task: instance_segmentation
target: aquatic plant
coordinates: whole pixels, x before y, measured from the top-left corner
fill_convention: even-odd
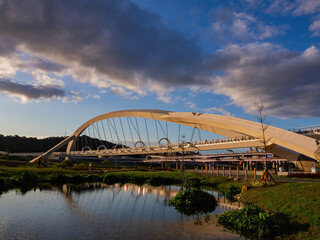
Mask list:
[[[222,225],[228,229],[236,231],[243,234],[249,234],[254,236],[258,238],[265,237],[269,237],[277,235],[279,232],[279,226],[280,222],[276,215],[272,213],[268,213],[264,211],[258,206],[255,204],[250,204],[249,206],[244,208],[240,210],[234,210],[226,212],[218,217],[218,223]]]
[[[168,205],[173,206],[180,212],[187,215],[192,215],[196,214],[200,212],[206,213],[211,212],[217,207],[217,202],[214,196],[200,189],[200,183],[199,179],[193,178],[187,178],[185,185],[185,190],[180,191],[175,197],[169,200]]]
[[[230,203],[231,201],[231,203],[236,201],[235,198],[236,195],[241,193],[241,188],[232,184],[229,184],[225,192],[224,193],[225,196]]]

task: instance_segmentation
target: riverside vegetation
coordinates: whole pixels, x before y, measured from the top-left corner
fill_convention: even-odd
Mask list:
[[[278,183],[271,185],[267,185],[256,182],[249,182],[235,181],[226,177],[220,177],[191,172],[167,171],[159,171],[145,167],[132,168],[128,169],[114,170],[109,167],[107,163],[98,166],[94,164],[93,171],[88,171],[88,163],[79,163],[76,167],[68,162],[64,162],[52,165],[48,168],[37,168],[35,164],[27,164],[16,159],[12,160],[0,159],[0,194],[15,188],[22,193],[22,194],[38,186],[49,184],[55,185],[68,183],[103,182],[107,184],[120,183],[127,183],[159,185],[167,185],[172,184],[183,185],[186,178],[193,179],[197,179],[197,186],[214,188],[216,190],[224,193],[227,199],[233,201],[234,197],[239,196],[240,188],[245,184],[248,188],[248,192],[240,194],[240,201],[248,205],[248,208],[237,212],[233,211],[228,212],[218,217],[220,223],[241,233],[252,238],[257,238],[267,236],[277,239],[320,239],[320,182],[310,183]],[[251,226],[249,230],[244,228],[244,226]],[[254,213],[254,217],[250,218],[250,213]],[[11,164],[2,164],[6,162]],[[9,168],[3,165],[9,165]],[[236,214],[242,214],[242,217]]]
[[[214,211],[217,205],[217,202],[214,196],[202,190],[201,188],[199,179],[195,178],[187,178],[185,182],[185,189],[181,191],[173,198],[169,200],[169,206],[173,206],[180,212],[186,215],[193,215],[201,213],[208,213]]]

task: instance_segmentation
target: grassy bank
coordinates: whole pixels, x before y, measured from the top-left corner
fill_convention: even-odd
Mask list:
[[[74,170],[59,168],[39,168],[30,166],[10,167],[1,166],[0,169],[0,179],[3,183],[0,191],[6,191],[15,188],[19,188],[21,184],[17,182],[23,182],[21,175],[26,172],[31,172],[36,174],[38,183],[47,183],[54,184],[73,183],[96,182],[103,182],[108,184],[119,183],[152,184],[150,185],[167,185],[174,184],[178,185],[183,184],[186,178],[199,178],[201,186],[219,189],[223,189],[230,183],[234,181],[230,179],[207,175],[203,175],[199,173],[192,172],[168,171],[162,171],[147,169],[148,168],[138,171],[133,168],[125,170],[113,170],[93,171],[72,169]],[[15,179],[21,179],[18,181]]]
[[[138,171],[134,168],[118,171],[105,168],[103,172],[77,169],[66,169],[55,166],[48,168],[39,168],[32,166],[7,167],[0,165],[0,190],[6,191],[15,188],[24,191],[28,191],[37,184],[43,184],[47,183],[54,184],[73,183],[96,182],[104,182],[110,184],[117,182],[142,184],[147,183],[153,185],[182,184],[186,178],[198,178],[201,186],[206,187],[214,188],[219,191],[225,192],[229,189],[231,184],[236,187],[240,187],[244,184],[250,186],[250,182],[235,181],[226,177],[219,177],[192,172],[168,171],[162,171],[154,169],[142,168]],[[248,191],[240,197],[245,204],[255,203],[264,210],[275,213],[281,217],[282,223],[281,228],[283,234],[277,238],[282,239],[320,239],[320,183],[278,183],[272,186],[265,187],[249,187]],[[25,171],[36,173],[36,180],[33,174],[24,176],[20,175]],[[24,186],[25,179],[33,183],[29,186]]]
[[[279,238],[286,239],[320,239],[320,183],[282,183],[268,187],[252,188],[246,193],[242,195],[241,200],[246,203],[255,203],[263,209],[276,213],[281,217],[284,223],[281,227],[282,227],[283,232],[288,232]]]

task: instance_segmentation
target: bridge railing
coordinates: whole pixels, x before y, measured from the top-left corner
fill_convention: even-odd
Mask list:
[[[313,126],[309,126],[305,127],[295,128],[288,129],[288,131],[289,131],[301,134],[310,133],[320,133],[320,125],[315,125]]]
[[[239,136],[241,137],[227,138],[215,139],[199,141],[180,143],[179,144],[175,143],[170,145],[169,148],[174,149],[180,148],[185,149],[192,147],[195,147],[209,145],[223,144],[239,142],[250,141],[258,140],[259,139],[251,136]],[[103,154],[108,153],[121,153],[126,154],[124,153],[140,152],[147,151],[168,150],[168,146],[167,145],[161,146],[156,145],[158,146],[141,146],[134,148],[121,148],[107,149],[93,150],[89,149],[85,151],[75,151],[72,153],[81,154],[79,155],[95,154],[99,153]]]

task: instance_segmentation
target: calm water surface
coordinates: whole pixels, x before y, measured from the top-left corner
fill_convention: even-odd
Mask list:
[[[130,184],[109,186],[101,184],[88,184],[76,187],[71,187],[67,185],[57,188],[30,191],[23,195],[13,190],[0,196],[0,239],[118,239],[213,239],[244,239],[239,236],[225,230],[221,227],[216,225],[216,218],[207,223],[202,220],[202,224],[195,224],[195,216],[187,217],[177,211],[172,207],[166,205],[167,200],[176,195],[180,188],[175,186],[152,187],[147,185],[141,186]],[[213,214],[222,212],[227,210],[218,206]]]

